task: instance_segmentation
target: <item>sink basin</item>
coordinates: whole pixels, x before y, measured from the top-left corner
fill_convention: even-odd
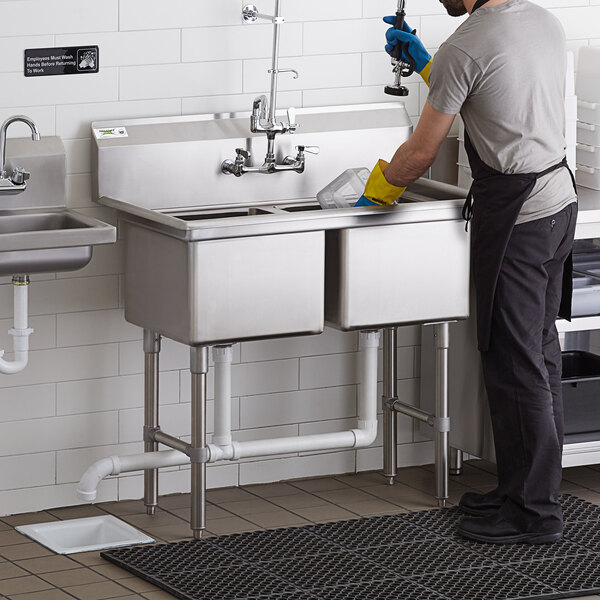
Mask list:
[[[0,235],[5,234],[13,234],[21,232],[29,232],[56,231],[88,227],[79,220],[68,214],[58,213],[26,213],[24,214],[7,214],[0,217]]]
[[[397,209],[401,211],[450,202],[456,204],[456,213],[450,217],[356,228],[341,228],[327,232],[326,247],[325,319],[327,324],[345,331],[375,327],[381,327],[463,319],[469,317],[469,300],[468,296],[470,269],[469,238],[458,210],[462,203],[461,190],[453,186],[422,179],[410,185]]]
[[[83,267],[92,259],[92,245],[115,242],[116,230],[112,226],[82,215],[66,208],[8,210],[0,211],[0,275],[29,274],[37,273],[75,270]]]
[[[191,346],[216,344],[283,336],[321,333],[323,329],[324,259],[325,235],[319,231],[187,242],[148,227],[121,221],[126,240],[125,303],[127,321],[148,329],[157,330],[168,337]]]

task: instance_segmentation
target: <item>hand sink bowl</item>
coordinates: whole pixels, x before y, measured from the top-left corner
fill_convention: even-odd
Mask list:
[[[52,208],[22,209],[0,211],[0,275],[27,274],[75,270],[84,267],[91,259],[93,245],[112,243],[116,240],[116,228],[66,208]]]

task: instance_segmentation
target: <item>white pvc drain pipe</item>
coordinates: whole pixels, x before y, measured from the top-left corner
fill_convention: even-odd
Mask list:
[[[240,442],[233,441],[231,435],[231,373],[232,351],[231,346],[213,348],[215,375],[215,423],[212,443],[208,445],[209,462],[213,462],[300,452],[364,448],[373,444],[377,436],[377,387],[379,331],[360,332],[360,370],[358,427],[349,431]],[[88,468],[80,481],[76,492],[78,497],[85,501],[95,501],[98,484],[106,477],[126,472],[189,464],[191,459],[178,449],[125,456],[114,456],[98,461]]]
[[[14,292],[14,327],[8,331],[13,338],[14,360],[8,361],[3,358],[4,350],[0,350],[0,373],[5,374],[15,374],[23,370],[28,365],[29,337],[34,330],[28,327],[28,287],[30,282],[29,278],[26,274],[25,276],[14,276],[12,280]]]

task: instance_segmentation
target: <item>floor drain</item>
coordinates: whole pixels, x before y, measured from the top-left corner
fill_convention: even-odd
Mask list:
[[[501,546],[471,542],[459,537],[454,530],[462,514],[455,508],[322,524],[305,527],[253,532],[195,541],[113,550],[102,553],[103,557],[183,600],[534,600],[548,600],[600,593],[600,507],[570,495],[561,497],[565,518],[565,538],[556,544]]]

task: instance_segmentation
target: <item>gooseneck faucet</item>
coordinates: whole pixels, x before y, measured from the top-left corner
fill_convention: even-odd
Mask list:
[[[267,138],[267,151],[264,163],[259,167],[250,167],[245,163],[252,157],[246,149],[240,148],[236,149],[236,159],[223,161],[221,169],[224,174],[232,174],[238,177],[246,173],[255,173],[270,174],[283,171],[294,171],[302,174],[305,168],[305,152],[318,154],[318,147],[296,146],[298,152],[295,157],[289,156],[284,159],[282,163],[277,163],[275,153],[276,134],[294,133],[298,126],[296,122],[296,110],[290,107],[287,111],[287,122],[278,122],[276,118],[278,83],[278,77],[280,73],[292,73],[295,80],[299,75],[295,69],[279,68],[280,29],[285,20],[281,15],[280,6],[281,0],[275,0],[275,16],[260,14],[255,5],[246,5],[243,10],[243,22],[252,23],[260,19],[270,20],[274,26],[272,60],[269,72],[271,76],[271,86],[269,99],[264,95],[259,96],[254,100],[251,117],[250,127],[251,133],[265,133]]]
[[[22,122],[28,125],[31,130],[33,140],[38,142],[41,138],[39,131],[35,123],[29,118],[23,115],[16,115],[8,118],[4,122],[0,127],[0,193],[11,194],[17,193],[26,189],[26,182],[31,174],[20,167],[15,167],[9,177],[6,170],[6,148],[7,130],[10,125],[16,122]]]

